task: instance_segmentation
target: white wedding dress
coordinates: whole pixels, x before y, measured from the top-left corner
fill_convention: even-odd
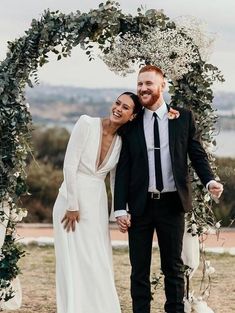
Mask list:
[[[100,155],[102,132],[102,123],[100,118],[92,118],[83,114],[76,124],[72,132],[67,148],[64,163],[64,181],[61,186],[60,190],[53,209],[53,219],[55,240],[56,270],[57,313],[121,313],[120,306],[114,282],[114,275],[112,265],[112,254],[109,227],[109,221],[106,189],[104,180],[107,174],[111,173],[111,183],[113,186],[115,168],[119,157],[121,146],[121,138],[118,136],[115,137],[105,159],[99,167],[97,166]],[[75,232],[66,232],[63,228],[61,220],[67,210],[80,210],[80,222],[76,224],[76,228]]]

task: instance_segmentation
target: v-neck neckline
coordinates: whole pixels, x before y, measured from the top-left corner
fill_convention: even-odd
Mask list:
[[[99,164],[100,159],[101,155],[102,140],[103,134],[103,129],[102,118],[100,118],[99,129],[100,127],[100,132],[98,144],[98,148],[96,160],[96,172],[102,169],[108,162],[112,153],[113,152],[117,137],[117,134],[114,135],[114,138],[113,138],[108,150],[102,162]]]

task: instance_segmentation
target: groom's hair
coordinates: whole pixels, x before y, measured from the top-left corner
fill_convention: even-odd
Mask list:
[[[164,74],[162,70],[158,67],[154,65],[147,65],[143,67],[142,67],[139,72],[140,75],[140,73],[149,72],[156,72],[154,73],[161,75],[164,79]]]

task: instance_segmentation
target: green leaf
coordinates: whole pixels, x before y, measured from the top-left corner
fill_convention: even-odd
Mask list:
[[[28,86],[32,88],[34,87],[31,80],[29,78],[27,81]]]
[[[4,94],[2,98],[2,102],[5,106],[7,104],[9,99],[8,100],[8,95]]]
[[[59,54],[59,51],[55,49],[53,49],[52,52],[56,54]]]

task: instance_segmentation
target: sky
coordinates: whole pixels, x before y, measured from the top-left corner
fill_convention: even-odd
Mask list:
[[[136,0],[119,0],[122,10],[126,13],[136,14],[136,9],[142,5],[148,9],[163,9],[166,15],[173,19],[182,16],[192,16],[201,20],[206,23],[208,31],[216,34],[216,41],[214,46],[214,50],[209,62],[219,67],[224,75],[226,82],[222,84],[215,85],[214,90],[219,91],[235,91],[235,1],[232,0]],[[52,56],[49,63],[39,70],[39,74],[40,82],[47,83],[54,85],[71,85],[80,87],[97,88],[109,87],[128,88],[135,89],[136,83],[136,73],[130,75],[124,78],[117,75],[110,71],[103,62],[97,57],[95,61],[89,62],[84,52],[78,47],[73,49],[71,58],[56,61]],[[41,0],[37,1],[29,0],[0,0],[0,60],[4,60],[7,49],[7,42],[24,35],[24,31],[28,29],[32,19],[34,18],[38,19],[45,9],[49,9],[54,10],[58,9],[65,13],[67,13],[78,10],[82,12],[87,12],[91,9],[97,8],[101,0]]]

